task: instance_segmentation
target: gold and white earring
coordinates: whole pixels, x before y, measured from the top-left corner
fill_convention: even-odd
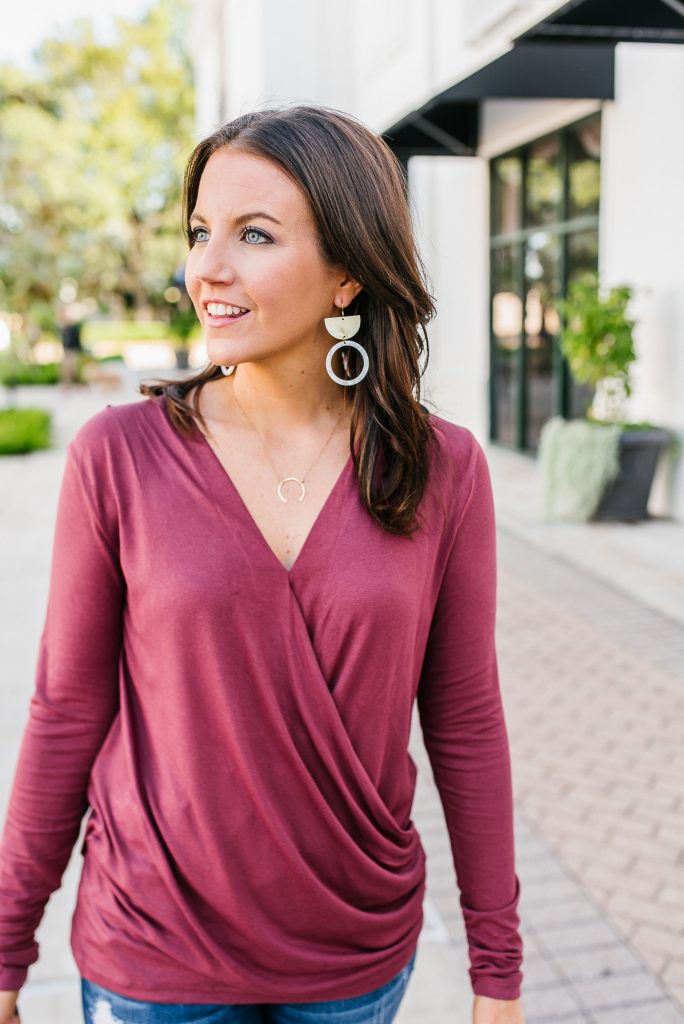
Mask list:
[[[359,330],[361,321],[360,315],[355,315],[345,318],[344,313],[344,306],[340,317],[324,317],[324,323],[327,331],[334,337],[340,339],[337,343],[330,348],[326,357],[326,369],[330,377],[339,384],[346,386],[355,385],[365,377],[369,369],[369,360],[366,350],[357,342],[350,340]],[[363,360],[363,368],[360,374],[351,380],[338,377],[332,369],[332,358],[337,350],[346,346],[352,346],[361,353]],[[347,368],[346,352],[342,356]]]

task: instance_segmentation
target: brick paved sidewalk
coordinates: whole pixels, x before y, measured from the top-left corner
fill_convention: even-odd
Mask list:
[[[560,916],[554,904],[529,914],[529,922],[544,949],[568,941],[573,927],[587,933],[583,959],[561,964],[571,975],[584,962],[597,968],[605,957],[589,951],[610,924],[664,987],[681,1010],[684,1003],[684,691],[684,628],[606,585],[499,530],[500,599],[498,641],[512,752],[515,794],[521,811],[548,841],[559,859],[583,887],[605,922],[584,924],[584,902]],[[625,1009],[586,1016],[586,1020],[657,1022],[684,1017],[644,1001],[656,988],[632,971],[592,986],[575,987],[581,1006],[596,1007],[604,997]],[[627,959],[608,959],[617,971]]]

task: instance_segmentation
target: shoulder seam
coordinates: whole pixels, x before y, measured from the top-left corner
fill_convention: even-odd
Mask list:
[[[475,483],[475,479],[477,471],[477,464],[482,457],[482,449],[474,435],[470,431],[473,442],[474,455],[471,460],[472,464],[472,469],[468,493],[458,520],[455,532],[457,534],[460,529],[461,524],[470,505],[474,491]]]

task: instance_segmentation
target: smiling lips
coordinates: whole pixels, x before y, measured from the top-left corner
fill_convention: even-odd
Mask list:
[[[205,307],[208,315],[208,321],[210,325],[218,325],[244,317],[250,311],[241,307],[233,306],[218,302],[208,302]]]
[[[213,316],[237,315],[249,311],[243,308],[218,302],[213,302],[209,301],[206,305],[208,313]]]

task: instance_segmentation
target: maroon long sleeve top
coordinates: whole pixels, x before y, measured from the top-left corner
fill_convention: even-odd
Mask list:
[[[361,501],[351,454],[291,569],[283,568],[205,437],[184,438],[174,429],[162,396],[106,408],[86,421],[68,447],[55,525],[48,604],[37,659],[35,683],[0,842],[0,989],[19,989],[39,954],[35,934],[50,894],[59,887],[87,811],[79,889],[71,926],[71,948],[81,975],[133,999],[175,1002],[291,1002],[353,997],[387,983],[409,960],[421,932],[426,856],[411,815],[417,769],[407,749],[414,701],[448,828],[469,948],[472,991],[501,999],[518,998],[522,979],[510,761],[495,649],[496,551],[493,501],[486,457],[470,430],[430,414],[437,443],[429,448],[429,484],[419,510],[422,527],[409,538],[390,534],[372,520]]]

